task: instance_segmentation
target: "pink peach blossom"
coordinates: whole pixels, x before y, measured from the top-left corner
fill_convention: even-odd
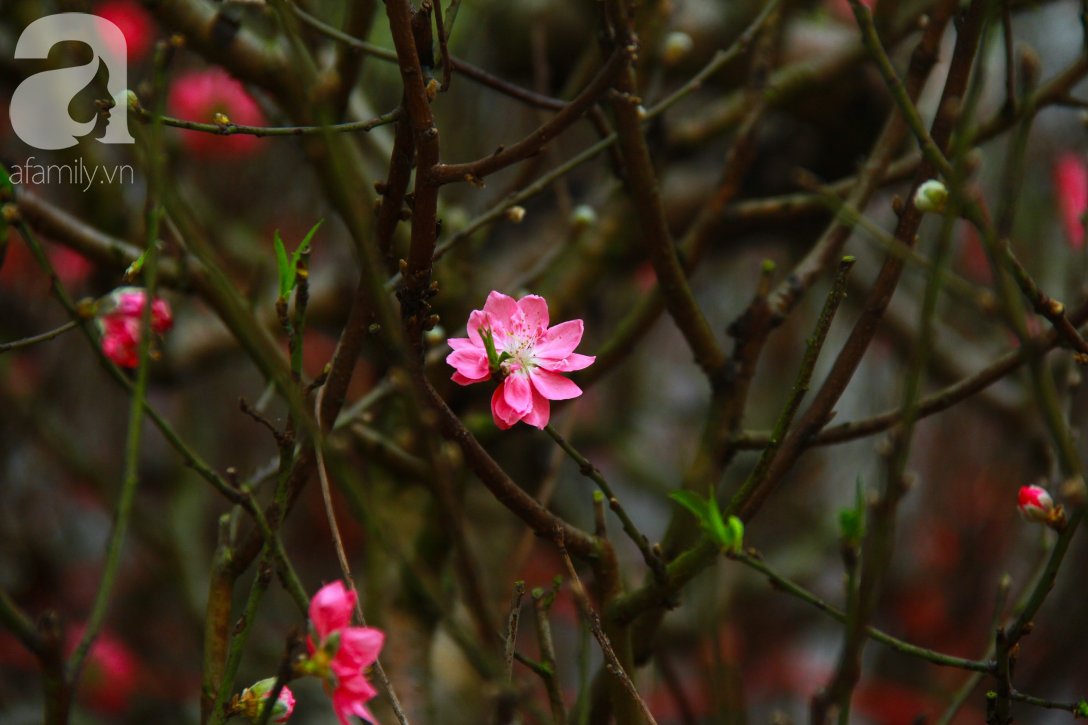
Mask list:
[[[356,593],[345,588],[342,582],[336,581],[320,589],[311,600],[310,619],[316,639],[309,637],[307,643],[310,654],[309,671],[325,680],[326,690],[330,692],[335,713],[342,725],[350,725],[349,717],[355,715],[373,723],[377,722],[365,704],[378,694],[366,678],[365,670],[376,662],[384,641],[385,634],[377,628],[350,626],[351,618],[356,599]]]
[[[147,298],[146,291],[132,287],[118,288],[100,303],[105,312],[98,319],[102,335],[101,343],[104,354],[117,365],[128,368],[135,368],[138,364],[138,350],[142,320],[143,308]],[[151,313],[151,332],[156,335],[163,335],[173,327],[172,313],[168,303],[159,297],[152,302]]]
[[[247,93],[243,84],[219,68],[192,71],[182,74],[172,83],[168,103],[170,114],[184,119],[205,123],[211,123],[216,113],[223,113],[233,124],[242,125],[261,126],[266,124],[265,115],[255,100]],[[226,155],[241,156],[250,154],[260,148],[260,139],[251,135],[218,136],[210,133],[194,131],[183,132],[183,140],[189,151],[195,155],[210,158]]]
[[[541,296],[528,295],[517,301],[494,290],[488,297],[483,310],[475,310],[469,316],[467,338],[450,338],[448,342],[453,351],[445,361],[455,369],[452,379],[463,386],[489,380],[493,371],[501,372],[503,379],[492,397],[492,411],[496,425],[505,431],[521,420],[542,430],[550,419],[550,401],[570,399],[581,395],[582,391],[575,383],[559,374],[584,369],[594,362],[595,358],[573,352],[581,340],[584,328],[583,320],[572,320],[550,327],[547,303]]]
[[[1074,250],[1079,250],[1084,245],[1085,235],[1082,217],[1088,207],[1088,167],[1082,154],[1067,153],[1060,157],[1054,167],[1054,183],[1062,223],[1068,242]]]

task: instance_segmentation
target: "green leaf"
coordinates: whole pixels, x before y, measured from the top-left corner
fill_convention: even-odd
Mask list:
[[[726,548],[729,543],[730,536],[715,497],[711,496],[708,500],[708,516],[704,528],[706,528],[712,540],[721,548]]]
[[[297,265],[303,254],[309,251],[312,238],[323,223],[323,218],[315,224],[307,234],[302,242],[293,254],[291,260],[292,275],[297,271]]]
[[[743,544],[744,534],[744,523],[736,516],[730,516],[728,522],[729,539],[726,548],[733,553],[739,552]]]
[[[1088,700],[1082,698],[1078,704],[1074,713],[1074,719],[1081,719],[1088,718]]]
[[[279,279],[279,294],[280,298],[286,298],[289,294],[293,286],[294,268],[288,260],[286,251],[277,229],[274,234],[274,245],[277,262]]]
[[[669,495],[670,498],[686,508],[694,514],[702,525],[708,520],[709,512],[709,505],[705,499],[696,492],[688,490],[680,490],[674,492]]]
[[[840,509],[838,513],[839,518],[840,534],[843,541],[858,546],[864,537],[865,529],[865,514],[866,510],[863,478],[859,475],[856,481],[855,503],[853,508]]]

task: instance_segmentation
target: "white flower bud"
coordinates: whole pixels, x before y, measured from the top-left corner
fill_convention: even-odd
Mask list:
[[[927,213],[942,213],[945,209],[949,193],[947,188],[940,180],[933,179],[922,184],[918,189],[914,198],[914,204],[920,210]]]
[[[519,205],[515,205],[505,210],[504,215],[506,219],[515,224],[520,223],[524,220],[526,213],[525,208]]]
[[[663,60],[665,64],[671,66],[675,65],[687,55],[694,48],[694,41],[687,33],[677,31],[667,34],[663,44]]]
[[[572,211],[571,220],[572,226],[579,230],[587,228],[596,224],[598,220],[598,216],[595,210],[590,205],[579,205]]]

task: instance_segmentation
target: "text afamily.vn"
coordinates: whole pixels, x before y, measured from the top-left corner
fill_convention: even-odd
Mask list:
[[[24,164],[11,166],[10,179],[13,184],[27,184],[40,185],[57,183],[82,185],[82,191],[86,191],[95,183],[125,183],[127,177],[129,184],[135,181],[134,169],[131,165],[103,166],[87,166],[81,158],[69,164],[33,164],[34,157],[29,157]]]

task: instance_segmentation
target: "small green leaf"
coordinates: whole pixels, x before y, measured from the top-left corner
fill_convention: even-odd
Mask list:
[[[294,269],[288,259],[286,251],[277,229],[274,234],[274,245],[277,262],[279,279],[279,297],[286,298],[289,294],[293,285]]]
[[[724,549],[728,546],[730,536],[716,499],[713,495],[708,500],[708,515],[707,520],[704,524],[708,534],[711,538],[719,547]]]
[[[1078,704],[1074,713],[1074,719],[1083,719],[1088,718],[1088,700],[1082,698]]]
[[[838,514],[839,518],[840,534],[843,541],[858,546],[864,537],[865,529],[865,513],[866,509],[863,478],[859,475],[856,481],[855,503],[853,508],[840,509]]]
[[[696,492],[688,490],[681,490],[669,494],[670,498],[686,508],[694,514],[701,524],[705,523],[708,519],[709,513],[709,506],[706,500]]]
[[[310,244],[313,237],[323,223],[323,218],[315,224],[307,234],[293,256],[296,262],[303,252],[304,253],[310,249]]]
[[[744,523],[736,516],[730,516],[727,524],[728,528],[729,538],[726,548],[733,553],[739,552],[743,544],[744,534]]]

